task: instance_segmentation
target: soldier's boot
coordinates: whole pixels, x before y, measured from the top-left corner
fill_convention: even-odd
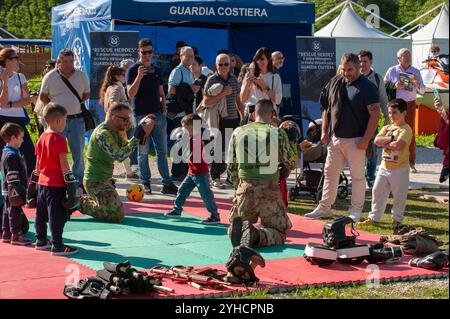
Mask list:
[[[242,235],[242,226],[243,222],[241,217],[239,216],[238,216],[232,219],[231,233],[230,237],[233,248],[239,246],[241,241]]]
[[[252,247],[258,247],[258,245],[260,241],[260,233],[258,229],[254,227],[251,223],[247,221],[243,221],[242,224],[241,232],[242,234],[241,238],[240,243],[241,246]]]

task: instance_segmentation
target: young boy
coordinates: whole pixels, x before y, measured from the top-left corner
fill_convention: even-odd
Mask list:
[[[207,164],[204,159],[203,144],[201,138],[201,132],[194,132],[193,126],[194,121],[198,121],[200,128],[201,118],[195,114],[191,114],[184,116],[181,122],[183,129],[189,133],[191,154],[188,163],[189,169],[188,174],[180,186],[174,204],[174,209],[164,215],[169,216],[181,216],[182,208],[187,198],[195,187],[197,187],[207,209],[210,214],[209,218],[205,219],[202,223],[207,224],[216,224],[220,223],[220,219],[214,199],[214,195],[210,188],[209,175],[209,169]],[[200,154],[195,154],[193,153],[200,150]],[[197,151],[198,145],[201,148]]]
[[[0,131],[0,135],[6,144],[3,150],[1,159],[2,167],[2,193],[4,200],[2,234],[2,241],[5,243],[10,243],[14,245],[29,245],[32,243],[29,239],[25,238],[24,233],[28,230],[26,226],[28,222],[21,206],[26,205],[26,184],[27,176],[25,163],[19,151],[19,149],[23,142],[24,132],[23,128],[19,125],[14,123],[6,123]]]
[[[64,226],[68,218],[68,209],[71,210],[78,205],[78,199],[76,196],[76,180],[71,171],[67,158],[68,149],[65,138],[60,134],[65,128],[67,117],[67,112],[65,108],[59,105],[50,102],[44,109],[43,114],[47,127],[45,131],[38,139],[35,152],[37,157],[36,168],[33,172],[27,195],[27,200],[30,206],[36,205],[36,217],[35,222],[36,238],[35,248],[38,250],[46,250],[51,248],[52,255],[57,256],[65,256],[74,254],[78,252],[77,248],[64,245],[62,236]],[[47,220],[49,223],[52,241],[48,241],[47,235]]]
[[[357,224],[362,225],[376,225],[380,220],[382,215],[386,209],[387,201],[391,192],[393,196],[393,202],[392,215],[394,232],[397,227],[403,222],[409,183],[409,147],[412,137],[412,129],[405,121],[407,110],[407,103],[402,99],[395,99],[389,102],[388,107],[389,116],[392,124],[384,126],[374,141],[376,145],[383,148],[382,161],[376,177],[372,193],[372,208],[367,220]]]

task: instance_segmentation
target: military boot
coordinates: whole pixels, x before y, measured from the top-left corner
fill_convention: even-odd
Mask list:
[[[251,223],[247,221],[243,221],[242,224],[242,235],[240,243],[241,246],[252,247],[258,247],[258,246],[260,239],[260,235],[259,230],[254,227]]]

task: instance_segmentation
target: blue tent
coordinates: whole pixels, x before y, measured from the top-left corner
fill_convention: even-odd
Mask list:
[[[298,106],[300,102],[296,48],[296,36],[312,35],[312,25],[315,19],[314,4],[300,2],[293,0],[204,0],[200,1],[184,0],[75,0],[66,4],[52,8],[52,53],[55,57],[60,49],[67,47],[72,48],[77,55],[78,67],[89,73],[90,31],[134,30],[140,32],[140,37],[147,37],[151,39],[158,54],[174,54],[176,41],[182,40],[198,48],[200,54],[208,65],[213,64],[218,50],[225,48],[238,55],[245,61],[250,61],[257,48],[265,46],[272,50],[281,50],[286,58],[285,67],[280,71],[284,84],[291,84],[293,104]],[[297,106],[295,113],[300,112]]]

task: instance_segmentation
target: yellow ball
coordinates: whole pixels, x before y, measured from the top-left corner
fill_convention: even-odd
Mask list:
[[[127,198],[131,201],[138,202],[142,200],[144,196],[144,189],[142,185],[138,184],[130,184],[127,189],[126,192]]]

